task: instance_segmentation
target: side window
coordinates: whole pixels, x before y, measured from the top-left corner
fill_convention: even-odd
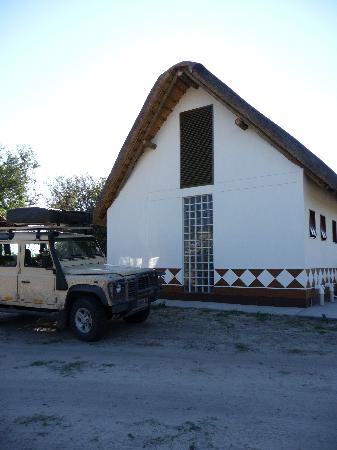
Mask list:
[[[311,210],[309,210],[309,234],[311,238],[316,238],[317,235],[316,226],[315,212]]]
[[[31,243],[25,244],[25,248],[24,267],[34,267],[39,268],[46,267],[45,260],[50,258],[49,247],[47,243]]]
[[[326,226],[326,220],[325,216],[321,215],[320,216],[320,226],[321,238],[322,240],[326,240],[327,239]]]
[[[337,243],[337,232],[336,221],[334,220],[332,220],[332,226],[333,242],[336,243]]]
[[[18,255],[18,244],[1,243],[0,246],[0,267],[16,267],[17,263]]]

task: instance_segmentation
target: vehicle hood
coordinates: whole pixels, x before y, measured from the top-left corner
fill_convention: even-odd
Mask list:
[[[63,266],[63,270],[65,274],[74,275],[116,275],[123,276],[133,275],[148,271],[150,269],[142,269],[134,267],[128,266],[117,266],[106,264],[77,264],[75,265]]]

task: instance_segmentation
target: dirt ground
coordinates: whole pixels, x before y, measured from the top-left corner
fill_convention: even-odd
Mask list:
[[[337,358],[336,353],[337,321],[285,317],[194,309],[182,309],[159,306],[154,309],[147,323],[132,326],[120,321],[111,323],[105,340],[89,344],[76,340],[69,331],[58,331],[44,319],[18,317],[0,318],[0,450],[44,449],[85,450],[107,449],[188,450],[230,449],[237,450],[337,450]]]

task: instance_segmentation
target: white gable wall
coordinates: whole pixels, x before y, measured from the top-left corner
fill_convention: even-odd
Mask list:
[[[145,266],[170,267],[182,267],[182,197],[208,192],[214,195],[214,266],[222,268],[291,268],[304,267],[304,250],[303,231],[304,227],[303,170],[287,159],[251,129],[243,131],[234,124],[235,116],[216,100],[201,89],[189,88],[154,139],[157,150],[147,150],[140,159],[126,184],[108,211],[108,259],[110,263],[130,262]],[[180,190],[180,159],[179,112],[214,104],[214,185]]]
[[[332,228],[332,220],[337,221],[337,201],[336,197],[320,188],[311,180],[305,176],[304,179],[305,218],[305,267],[310,268],[314,268],[337,267],[337,244],[333,243]],[[309,210],[315,211],[316,215],[316,225],[317,237],[314,239],[309,237]],[[323,241],[320,234],[320,215],[325,215],[326,223],[327,239]]]

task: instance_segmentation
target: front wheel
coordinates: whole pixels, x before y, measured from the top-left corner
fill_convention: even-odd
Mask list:
[[[124,318],[124,321],[128,323],[135,324],[141,323],[145,321],[148,317],[150,313],[150,305],[149,307],[145,309],[128,316]]]
[[[106,328],[107,320],[105,311],[102,305],[94,298],[85,297],[75,301],[75,302],[71,309],[70,316],[70,323],[73,331],[79,339],[86,341],[95,341],[101,338]]]

